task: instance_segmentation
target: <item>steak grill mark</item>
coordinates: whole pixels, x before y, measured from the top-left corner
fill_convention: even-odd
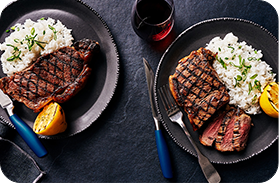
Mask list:
[[[205,99],[208,96],[211,91],[215,90],[219,90],[219,89],[224,86],[219,85],[217,88],[213,87],[208,91],[204,90],[205,89],[201,86],[197,86],[196,84],[200,84],[196,81],[198,80],[204,84],[211,85],[208,81],[217,80],[219,79],[215,76],[210,74],[211,70],[210,69],[207,65],[197,64],[198,63],[193,60],[195,59],[199,59],[198,55],[195,55],[194,58],[190,59],[186,62],[182,63],[181,66],[189,73],[188,77],[178,70],[176,70],[178,77],[182,77],[185,79],[183,83],[181,83],[181,87],[190,95],[192,94],[198,96],[204,96]],[[194,116],[197,116],[199,112],[199,110],[203,110],[205,112],[203,116],[198,116],[200,120],[202,120],[198,123],[197,127],[198,126],[200,125],[202,121],[207,119],[206,114],[207,113],[209,108],[211,107],[215,109],[215,110],[220,106],[216,106],[212,105],[212,103],[205,100],[203,100],[199,101],[200,98],[196,97],[198,98],[195,98],[191,101],[194,106],[195,107],[199,109],[192,112],[195,112],[191,114]],[[190,88],[185,87],[185,82],[189,82],[192,86],[192,88],[196,87],[198,88],[194,90],[190,90]],[[207,106],[206,110],[200,105],[196,105],[199,103],[203,103],[201,102],[205,102]],[[183,96],[180,96],[184,99],[182,100],[183,106],[185,103],[185,99],[187,99]],[[205,73],[205,78],[200,77],[201,73],[202,74]],[[212,101],[214,96],[212,96],[212,98],[208,101]],[[206,62],[206,59],[201,61]],[[194,68],[192,69],[189,68]]]
[[[66,53],[65,48],[57,51],[63,53],[65,58],[71,60],[71,62],[66,62],[61,58],[53,53],[48,55],[48,57],[44,57],[40,60],[43,62],[37,62],[34,66],[41,69],[35,71],[35,72],[30,71],[29,74],[21,75],[19,83],[19,94],[26,98],[28,100],[32,100],[35,98],[45,96],[45,94],[49,94],[53,93],[55,88],[60,89],[66,85],[74,81],[78,73],[80,73],[83,67],[76,67],[83,64],[83,60],[79,57],[73,57],[73,50],[67,50],[70,52]],[[67,66],[69,69],[67,75],[71,76],[70,81],[65,75]],[[57,69],[63,74],[59,77]],[[62,68],[58,67],[59,63],[61,63]],[[43,74],[46,72],[48,73],[47,77]],[[52,56],[54,62],[50,62]],[[29,89],[30,92],[26,93],[24,92]],[[53,72],[51,72],[50,68],[53,68]],[[42,67],[42,65],[46,65],[46,67]],[[74,73],[73,70],[77,70]],[[24,96],[25,93],[28,96]],[[76,64],[72,63],[76,62]]]
[[[73,47],[64,47],[50,53],[41,56],[29,67],[22,71],[17,72],[13,75],[8,77],[4,77],[0,79],[0,89],[14,99],[25,104],[29,108],[36,112],[37,112],[51,101],[62,103],[68,100],[82,89],[90,75],[92,70],[89,66],[89,62],[91,62],[92,57],[97,55],[100,49],[99,43],[89,39],[84,39],[74,43]]]
[[[224,85],[220,82],[217,74],[210,64],[215,59],[213,53],[201,47],[199,50],[191,52],[189,56],[183,58],[179,61],[178,65],[174,74],[169,77],[170,89],[175,99],[180,106],[184,108],[192,125],[194,130],[199,129],[203,124],[206,121],[221,107],[226,104],[229,100],[229,96]]]

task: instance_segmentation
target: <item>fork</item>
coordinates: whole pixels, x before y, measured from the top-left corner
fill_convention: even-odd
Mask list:
[[[168,85],[165,85],[159,88],[159,95],[164,106],[168,116],[172,122],[174,122],[178,123],[183,130],[186,135],[193,146],[197,154],[199,164],[206,178],[209,183],[217,183],[221,181],[221,178],[219,174],[214,167],[210,162],[207,157],[204,156],[200,151],[193,139],[182,120],[183,114],[178,106],[175,101],[171,93],[170,92]]]

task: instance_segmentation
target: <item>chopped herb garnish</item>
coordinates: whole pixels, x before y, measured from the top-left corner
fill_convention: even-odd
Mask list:
[[[225,63],[221,58],[220,56],[219,59],[216,55],[216,59],[223,67],[223,68],[227,69],[227,67]]]
[[[241,74],[242,75],[237,75],[237,77],[234,77],[236,83],[235,83],[234,87],[239,86],[241,86],[240,81],[243,82],[245,82],[247,78],[248,73],[252,66],[250,65],[245,65],[245,59],[242,59],[241,55],[238,56],[239,60],[239,65],[234,64],[233,62],[229,62],[229,64],[235,67],[237,67]],[[250,82],[249,87],[249,95],[250,93],[253,88]],[[258,74],[253,75],[250,79],[254,79],[258,76],[257,75]],[[258,82],[256,85],[257,86]]]
[[[46,44],[46,42],[42,42],[42,41],[35,40],[35,42],[40,48],[44,49],[44,47],[40,44]]]
[[[45,20],[45,17],[43,17],[39,20]]]
[[[242,76],[238,75],[237,75],[236,79],[237,81],[241,81],[242,80]]]
[[[260,81],[256,80],[254,82],[254,88],[258,90],[260,93],[261,91],[261,85]]]
[[[218,47],[218,50],[221,51],[221,49],[222,48]]]
[[[259,61],[260,59],[259,57],[258,59],[255,57],[248,57],[249,62],[250,61],[254,60]]]
[[[56,42],[57,39],[57,34],[56,36],[57,32],[56,30],[53,26],[49,25],[47,26],[52,30],[54,34],[53,37]]]
[[[252,104],[255,104],[257,99],[257,95],[254,95],[253,99],[252,100]]]
[[[15,38],[17,39],[14,39],[15,44],[16,43],[19,43],[20,42],[19,39]]]
[[[46,42],[43,42],[35,39],[37,36],[37,34],[35,34],[35,28],[32,28],[31,31],[31,35],[26,35],[25,37],[25,41],[27,41],[28,50],[31,51],[33,46],[34,46],[34,44],[38,45],[40,48],[44,49],[44,46],[43,48],[42,44],[46,44]]]
[[[231,65],[240,69],[242,68],[241,64],[240,66],[236,65],[232,62],[229,62],[230,65],[231,63]]]
[[[13,61],[17,59],[20,59],[21,60],[20,56],[21,52],[20,50],[17,55],[13,54],[11,57],[7,58],[7,61]]]
[[[13,47],[13,51],[14,50],[12,54],[14,54],[8,58],[7,57],[7,61],[13,61],[17,59],[20,59],[21,60],[20,56],[21,52],[22,51],[19,51],[18,47],[15,46],[10,44],[5,44],[8,46],[9,46]]]
[[[255,89],[259,91],[260,93],[261,91],[261,83],[257,80],[254,81],[254,85],[253,87],[250,81],[249,84],[249,90],[248,95],[249,95],[251,91]]]
[[[31,30],[31,35],[34,35],[35,34],[35,30],[34,26]]]
[[[8,29],[7,28],[6,33],[9,33],[11,31]]]
[[[258,75],[259,74],[254,74],[254,75],[249,78],[251,79],[255,79]]]
[[[237,87],[241,87],[241,85],[238,80],[239,78],[234,77],[235,81],[235,83],[234,87],[239,86]],[[238,74],[238,76],[239,76],[239,75]]]
[[[15,30],[15,28],[17,27],[13,26],[9,29],[14,30]]]
[[[253,88],[251,82],[249,82],[248,86],[249,90],[248,95],[249,95]]]
[[[230,46],[227,47],[232,49],[231,52],[232,54],[234,51],[234,47]]]

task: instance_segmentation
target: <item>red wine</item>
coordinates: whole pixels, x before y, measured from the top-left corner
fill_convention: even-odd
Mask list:
[[[171,15],[173,12],[172,13],[172,8],[170,4],[164,0],[139,0],[141,1],[137,1],[133,8],[132,15],[132,25],[136,33],[142,38],[149,41],[157,41],[162,39],[168,35],[168,34],[172,28],[173,24],[173,19]]]

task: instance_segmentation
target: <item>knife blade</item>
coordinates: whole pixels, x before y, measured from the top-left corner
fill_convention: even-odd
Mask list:
[[[151,67],[145,58],[143,58],[143,62],[145,67],[145,73],[147,82],[149,97],[150,102],[152,111],[152,113],[155,125],[155,136],[158,154],[162,172],[165,178],[172,178],[173,176],[171,162],[168,148],[166,142],[164,138],[161,130],[160,127],[159,119],[160,119],[155,106],[154,91],[153,93],[154,83],[154,73]]]
[[[5,94],[4,94],[2,90],[0,88],[0,104],[3,109],[6,109],[8,114],[9,114],[9,118],[22,138],[38,157],[42,157],[46,155],[47,153],[46,149],[45,148],[40,141],[37,136],[29,126],[15,114],[13,112],[13,108],[14,108],[12,100]]]

